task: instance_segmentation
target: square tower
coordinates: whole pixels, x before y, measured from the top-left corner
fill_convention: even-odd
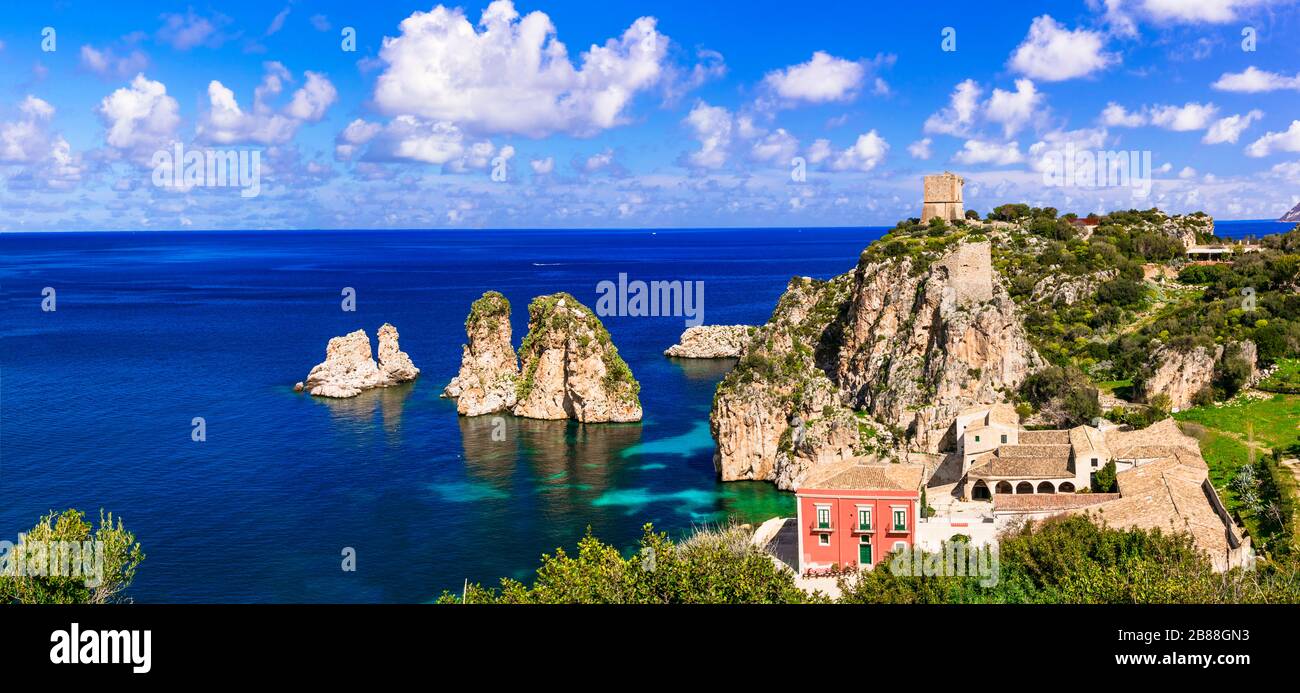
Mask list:
[[[962,192],[964,184],[964,179],[950,172],[934,175],[925,175],[923,186],[923,206],[920,223],[927,223],[936,216],[949,222],[963,218],[964,214]]]

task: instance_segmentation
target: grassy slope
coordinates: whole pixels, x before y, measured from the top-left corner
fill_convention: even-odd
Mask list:
[[[1255,461],[1271,456],[1273,449],[1281,449],[1285,455],[1300,449],[1300,395],[1279,395],[1261,400],[1238,397],[1228,403],[1216,406],[1197,407],[1175,415],[1178,420],[1199,425],[1205,430],[1199,435],[1202,453],[1209,467],[1211,480],[1231,512],[1239,516],[1252,536],[1267,542],[1278,538],[1285,529],[1269,519],[1248,510],[1230,486],[1240,467],[1251,460],[1250,448],[1255,447]],[[1284,470],[1273,477],[1278,480],[1276,493],[1288,506],[1299,502],[1295,479]],[[1291,537],[1298,536],[1300,518],[1292,514]]]

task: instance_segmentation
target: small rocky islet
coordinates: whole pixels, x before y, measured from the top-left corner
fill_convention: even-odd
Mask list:
[[[305,380],[295,384],[294,391],[329,398],[350,398],[372,389],[386,387],[415,380],[420,372],[407,354],[400,349],[398,330],[386,322],[377,330],[378,346],[378,362],[373,358],[370,339],[365,331],[360,329],[343,336],[331,338],[327,344],[325,360],[312,368]]]

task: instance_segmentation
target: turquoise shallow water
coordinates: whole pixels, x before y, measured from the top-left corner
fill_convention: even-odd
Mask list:
[[[516,345],[526,330],[526,304],[532,296],[563,290],[594,306],[597,283],[625,272],[632,279],[705,281],[706,323],[763,323],[791,275],[826,277],[848,270],[880,229],[801,230],[380,232],[0,234],[0,493],[0,535],[11,540],[49,509],[114,510],[136,532],[148,555],[131,593],[142,602],[417,602],[472,581],[527,576],[542,553],[573,546],[587,530],[620,547],[633,547],[646,521],[674,534],[730,518],[755,522],[793,509],[791,497],[762,482],[721,484],[715,478],[707,419],[713,392],[730,363],[668,359],[661,354],[684,329],[684,317],[609,317],[603,321],[642,386],[643,423],[585,425],[489,417],[462,419],[439,393],[458,367],[467,308],[485,289],[501,290],[512,302]],[[362,327],[372,335],[381,322],[392,322],[422,375],[415,383],[340,401],[313,399],[291,390],[322,357],[327,339]],[[341,287],[356,289],[357,312],[339,310]],[[57,288],[57,311],[40,311],[42,289]],[[343,547],[356,549],[357,572],[339,569]],[[207,441],[190,440],[192,417],[206,419]]]

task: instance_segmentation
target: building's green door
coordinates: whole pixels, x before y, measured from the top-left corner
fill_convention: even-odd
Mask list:
[[[859,547],[859,563],[863,565],[870,565],[872,562],[872,558],[871,543],[862,543]]]

